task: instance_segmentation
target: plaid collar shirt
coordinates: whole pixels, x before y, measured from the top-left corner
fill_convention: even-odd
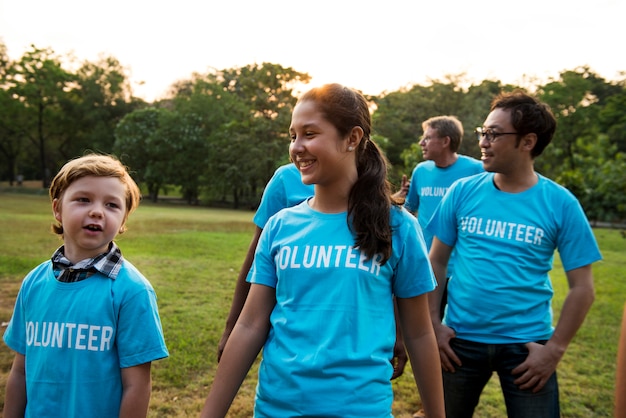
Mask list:
[[[64,256],[64,246],[59,247],[52,256],[53,269],[56,279],[62,282],[75,282],[83,280],[98,272],[109,278],[114,280],[119,272],[123,262],[123,258],[119,247],[112,241],[108,251],[93,258],[85,259],[73,264]]]

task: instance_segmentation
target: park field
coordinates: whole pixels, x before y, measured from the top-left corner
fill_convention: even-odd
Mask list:
[[[228,311],[237,275],[253,233],[252,212],[193,207],[171,204],[142,202],[141,207],[129,218],[128,231],[116,240],[126,258],[138,267],[151,282],[156,290],[166,340],[170,353],[170,358],[153,363],[153,388],[149,417],[198,417],[216,368],[216,351]],[[583,326],[570,346],[559,367],[560,392],[563,417],[612,417],[616,351],[622,312],[626,298],[626,241],[622,231],[615,229],[594,229],[605,260],[594,265],[596,300]],[[49,257],[60,244],[59,238],[49,231],[53,220],[47,194],[0,192],[0,319],[3,333],[10,316],[21,280],[29,270]],[[409,418],[421,404],[408,366],[404,374],[393,382],[395,397],[393,412],[396,417]],[[246,379],[229,413],[229,417],[251,417],[256,379],[256,364]],[[506,416],[495,375],[483,395],[475,416],[481,418]],[[567,290],[567,284],[557,254],[552,279],[555,290],[554,311],[557,319]],[[4,405],[5,386],[13,355],[4,343],[0,343],[0,408]]]

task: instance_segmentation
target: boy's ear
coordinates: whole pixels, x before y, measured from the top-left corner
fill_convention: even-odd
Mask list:
[[[127,231],[127,227],[126,225],[128,218],[128,214],[126,214],[126,216],[121,225],[120,226],[119,231],[118,229],[118,234],[122,234]]]
[[[62,218],[61,215],[61,207],[60,202],[58,198],[55,198],[52,202],[52,210],[54,218],[60,223]]]

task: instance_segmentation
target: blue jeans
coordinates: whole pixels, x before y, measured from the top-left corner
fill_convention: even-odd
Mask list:
[[[560,413],[558,387],[556,371],[549,379],[544,387],[538,392],[533,394],[531,390],[521,390],[513,382],[517,377],[510,372],[525,360],[528,354],[525,344],[486,344],[457,339],[452,339],[450,343],[452,348],[462,363],[461,367],[455,366],[455,373],[443,371],[443,377],[446,413],[447,418],[471,418],[484,388],[494,371],[498,373],[507,411],[508,418],[560,418]],[[545,340],[537,343],[545,344]]]

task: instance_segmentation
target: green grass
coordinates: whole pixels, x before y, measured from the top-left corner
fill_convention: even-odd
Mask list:
[[[236,278],[253,232],[252,212],[220,210],[143,202],[137,212],[130,216],[128,232],[118,237],[117,241],[127,259],[134,263],[152,283],[156,290],[170,358],[153,363],[153,391],[149,417],[196,417],[199,413],[216,367],[216,349],[230,304]],[[622,312],[626,296],[626,242],[618,230],[596,229],[596,234],[605,259],[594,266],[596,300],[585,322],[559,366],[562,411],[564,417],[612,417],[616,349]],[[0,321],[8,322],[21,280],[28,271],[51,255],[60,242],[49,230],[53,219],[46,194],[0,193]],[[420,407],[409,367],[404,375],[393,383],[396,395],[394,413],[396,417],[407,418]],[[482,396],[475,417],[502,417],[506,415],[495,375]],[[256,364],[241,388],[228,417],[251,417],[256,378]],[[568,287],[558,258],[552,276],[557,297],[553,305],[557,316]],[[3,342],[0,346],[0,401],[3,406],[4,388],[13,355]]]

